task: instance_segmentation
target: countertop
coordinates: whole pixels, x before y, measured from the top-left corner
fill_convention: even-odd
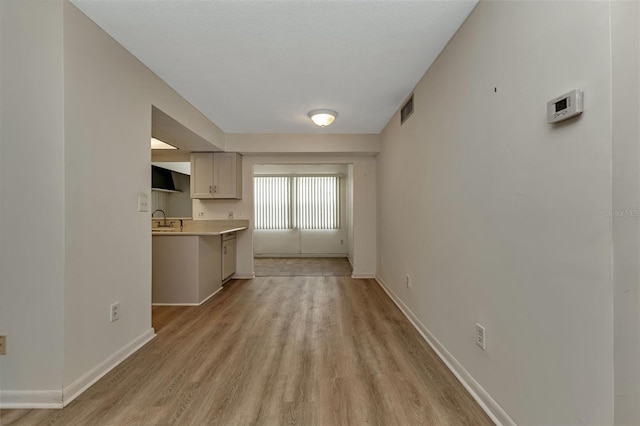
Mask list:
[[[216,236],[248,229],[248,220],[181,220],[183,226],[176,226],[169,228],[162,228],[152,227],[152,236]],[[175,221],[170,221],[168,217],[168,221],[176,225]]]
[[[166,230],[160,231],[156,230],[152,230],[152,236],[197,236],[216,235],[220,235],[238,231],[245,230],[248,228],[245,226],[240,227],[214,227],[208,228],[201,230],[185,230],[182,228],[171,228],[171,230]]]

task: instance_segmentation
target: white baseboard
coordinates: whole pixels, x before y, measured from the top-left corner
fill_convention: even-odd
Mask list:
[[[376,276],[375,279],[381,287],[430,346],[465,388],[492,420],[499,426],[505,425],[514,426],[517,425],[504,410],[489,394],[434,336],[424,325],[402,300],[392,291],[380,277]]]
[[[257,253],[259,254],[254,254],[254,258],[341,258],[348,257],[348,255],[344,253]]]
[[[223,286],[208,296],[200,302],[198,303],[152,303],[152,306],[200,306],[206,302],[215,295],[223,289]]]
[[[358,279],[375,279],[375,274],[367,273],[354,273],[356,272],[352,273],[351,278]]]
[[[58,409],[63,408],[63,392],[59,390],[25,391],[20,391],[0,390],[0,409]]]
[[[187,306],[196,307],[201,305],[201,303],[152,303],[152,306]]]
[[[239,280],[248,280],[256,278],[255,274],[251,274],[249,275],[235,275],[230,279]]]
[[[62,396],[63,405],[66,406],[92,385],[131,355],[155,337],[155,330],[151,327],[150,329],[117,351],[100,364],[95,367],[72,383],[64,388],[63,387]]]
[[[199,303],[199,305],[201,305],[205,303],[219,292],[223,290],[223,287],[220,287],[219,289],[215,291]]]
[[[101,378],[134,352],[155,337],[155,332],[152,328],[119,350],[102,363],[94,368],[67,387],[61,390],[29,391],[22,391],[0,390],[0,409],[61,409],[72,401],[89,387]]]

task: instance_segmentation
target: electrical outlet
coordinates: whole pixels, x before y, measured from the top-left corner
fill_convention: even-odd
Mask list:
[[[406,277],[406,287],[409,288],[411,287],[411,280],[410,275],[407,274]]]
[[[0,336],[0,355],[6,355],[6,336]]]
[[[116,302],[110,305],[110,322],[113,322],[119,319],[119,302]]]
[[[198,217],[204,217],[204,212],[199,212],[198,215]]]
[[[340,241],[341,246],[342,245],[344,244],[344,240],[342,238]]]
[[[475,338],[476,344],[476,345],[480,347],[482,350],[486,350],[485,346],[486,342],[485,335],[485,328],[481,325],[478,323],[475,324],[476,330]]]
[[[233,219],[234,215],[233,211],[229,211],[228,214],[228,219],[231,220]]]
[[[138,199],[138,212],[148,212],[149,208],[148,198],[146,194],[139,194]]]

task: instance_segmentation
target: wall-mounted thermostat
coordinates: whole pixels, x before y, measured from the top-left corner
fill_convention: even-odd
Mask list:
[[[548,123],[554,123],[562,121],[580,114],[583,112],[583,93],[580,89],[575,89],[563,95],[553,99],[547,103],[547,115]]]

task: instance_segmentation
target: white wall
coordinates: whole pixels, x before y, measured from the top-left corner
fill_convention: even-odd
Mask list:
[[[341,229],[319,230],[303,230],[299,229],[275,230],[254,229],[254,254],[259,257],[270,257],[274,256],[291,257],[325,256],[330,257],[343,257],[347,255],[348,246],[347,235],[347,228],[343,225]]]
[[[0,170],[0,192],[2,201],[0,217],[0,334],[7,335],[7,356],[0,356],[0,404],[23,401],[25,391],[39,390],[39,403],[60,403],[63,361],[64,211],[64,161],[63,49],[62,2],[17,2],[1,1],[0,6],[1,75],[0,120],[2,151]]]
[[[354,249],[353,276],[371,277],[375,275],[376,243],[375,211],[376,195],[375,183],[376,175],[376,160],[372,155],[326,154],[308,154],[282,153],[278,155],[243,155],[243,200],[193,200],[193,211],[194,219],[226,219],[229,211],[234,211],[234,219],[250,219],[250,229],[239,233],[237,243],[237,268],[236,277],[253,277],[253,172],[255,164],[353,164],[354,184],[354,194],[353,211],[355,227],[353,237]]]
[[[378,273],[381,280],[413,314],[424,330],[489,406],[499,411],[501,406],[517,424],[611,424],[613,420],[613,298],[611,258],[611,219],[604,213],[611,208],[611,66],[609,2],[482,2],[477,7],[415,89],[415,113],[402,127],[397,114],[382,133],[382,150],[378,157]],[[546,123],[546,101],[575,87],[585,90],[585,112],[578,118],[553,126]],[[474,345],[474,323],[486,326],[486,352]],[[412,287],[405,286],[405,274],[412,276]]]
[[[615,424],[634,425],[640,424],[640,227],[640,175],[640,81],[640,2],[611,2],[612,43],[613,155],[613,208],[617,213],[613,216],[614,306],[615,413]]]

